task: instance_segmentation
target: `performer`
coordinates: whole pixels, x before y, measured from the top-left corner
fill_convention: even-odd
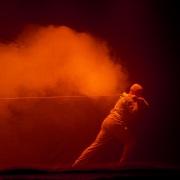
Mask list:
[[[142,97],[143,93],[143,89],[141,85],[137,84],[133,84],[130,88],[129,93],[124,92],[120,97],[119,99],[112,110],[111,110],[109,115],[105,118],[101,126],[101,129],[95,140],[89,147],[84,150],[80,156],[74,163],[72,166],[74,168],[93,168],[94,166],[92,161],[91,160],[92,157],[96,154],[99,149],[103,148],[105,144],[106,144],[114,138],[117,138],[122,144],[123,142],[123,149],[120,160],[116,166],[121,167],[125,165],[129,158],[136,143],[136,139],[129,127],[128,125],[130,125],[134,118],[138,116],[138,114],[142,112],[142,110],[146,107],[148,107],[148,104],[144,98]]]

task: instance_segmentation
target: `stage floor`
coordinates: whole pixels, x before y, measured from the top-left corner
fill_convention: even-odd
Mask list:
[[[90,180],[113,179],[113,180],[125,178],[133,178],[144,177],[148,178],[161,177],[177,178],[180,178],[180,166],[178,165],[169,164],[161,163],[155,162],[157,163],[137,163],[136,161],[136,168],[134,164],[129,165],[129,168],[123,169],[113,169],[91,170],[67,170],[52,172],[43,171],[28,169],[14,169],[0,172],[0,178],[3,179],[49,179],[54,180],[58,179],[65,180]]]

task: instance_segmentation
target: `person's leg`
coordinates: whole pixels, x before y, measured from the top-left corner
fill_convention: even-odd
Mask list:
[[[126,126],[122,125],[110,125],[108,128],[109,132],[114,136],[120,140],[123,144],[123,148],[120,160],[119,161],[118,166],[119,166],[123,165],[122,166],[128,162],[129,158],[130,158],[133,151],[134,147],[136,143],[136,139],[131,132]]]
[[[123,142],[123,149],[120,160],[118,164],[119,166],[123,166],[126,165],[129,160],[130,156],[131,157],[134,147],[136,143],[136,141],[134,137],[133,136],[129,136],[128,140]]]
[[[104,146],[112,137],[110,133],[103,129],[101,129],[101,130],[97,136],[94,142],[87,148],[86,148],[80,156],[75,162],[72,166],[73,168],[75,167],[79,168],[77,167],[86,167],[93,166],[92,164],[94,163],[90,162],[90,161],[95,154],[96,154],[99,149],[103,148],[103,144]]]

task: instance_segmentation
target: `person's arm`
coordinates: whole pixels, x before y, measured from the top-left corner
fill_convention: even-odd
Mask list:
[[[149,105],[145,99],[146,98],[138,97],[138,101],[142,104],[148,107]]]
[[[135,96],[133,95],[132,97],[128,99],[127,105],[130,113],[132,114],[136,114],[137,111],[138,113],[139,108],[139,104],[137,96]]]
[[[146,100],[142,97],[138,97],[134,95],[132,95],[130,99],[128,99],[127,105],[129,110],[131,114],[135,114],[135,115],[139,112],[148,107],[149,107],[149,105]]]

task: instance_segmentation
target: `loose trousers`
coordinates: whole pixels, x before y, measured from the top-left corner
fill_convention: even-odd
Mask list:
[[[123,142],[123,149],[121,157],[119,161],[119,165],[120,165],[126,162],[131,153],[136,142],[135,138],[134,137],[130,131],[124,124],[125,123],[116,123],[116,121],[112,121],[114,120],[108,117],[102,122],[101,129],[95,140],[89,147],[84,150],[80,156],[75,162],[72,167],[86,168],[90,167],[91,168],[95,167],[96,165],[91,162],[92,157],[94,157],[94,155],[110,141],[114,138],[117,138],[122,144]]]

